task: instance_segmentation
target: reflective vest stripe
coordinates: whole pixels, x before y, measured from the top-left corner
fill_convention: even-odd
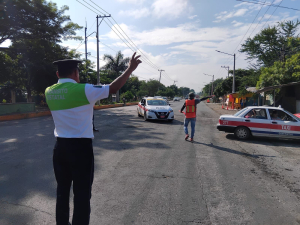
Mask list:
[[[195,118],[196,116],[196,112],[195,101],[194,99],[192,100],[186,100],[186,118]]]

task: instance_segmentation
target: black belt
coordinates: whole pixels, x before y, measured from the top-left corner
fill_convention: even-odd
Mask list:
[[[90,143],[92,142],[92,138],[67,138],[57,137],[57,141],[63,143],[67,143],[65,142],[71,143],[69,142],[76,143]]]

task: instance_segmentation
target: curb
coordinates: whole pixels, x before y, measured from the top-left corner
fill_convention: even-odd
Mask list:
[[[94,106],[94,110],[103,109],[109,108],[120,107],[124,107],[124,104],[122,103],[118,103],[116,104],[105,105],[99,106]],[[139,105],[138,104],[137,102],[132,102],[134,103],[126,103],[125,106]]]
[[[51,113],[50,111],[43,111],[45,112],[40,112],[24,113],[20,114],[8,115],[0,116],[0,121],[4,121],[15,120],[31,118],[44,116],[48,116],[52,114]]]
[[[48,116],[52,115],[50,111],[46,111],[42,112],[39,112],[25,113],[10,115],[6,115],[0,116],[0,121],[6,121],[24,119],[33,118],[37,117]],[[94,106],[94,110],[110,108],[120,107],[124,107],[124,105],[123,103],[120,103],[116,104],[107,105],[99,106]],[[126,103],[126,106],[138,105],[138,103]]]

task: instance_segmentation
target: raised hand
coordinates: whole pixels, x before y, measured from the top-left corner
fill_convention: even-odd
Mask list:
[[[141,55],[135,56],[136,55],[136,51],[132,56],[132,58],[130,60],[129,65],[129,69],[131,69],[133,71],[137,68],[140,63],[142,63],[142,61],[137,58],[141,57]]]

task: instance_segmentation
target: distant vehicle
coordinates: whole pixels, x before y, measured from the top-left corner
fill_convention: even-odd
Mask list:
[[[180,101],[182,99],[178,97],[174,97],[173,100],[174,101]]]
[[[139,103],[137,108],[137,112],[139,117],[144,117],[144,121],[151,120],[167,120],[171,122],[174,120],[174,114],[173,110],[165,100],[161,98],[157,98],[153,97],[155,98],[143,98]]]
[[[220,131],[224,131],[230,133],[234,133],[238,139],[247,139],[252,136],[261,136],[283,138],[300,138],[300,119],[296,116],[287,111],[282,108],[278,107],[260,106],[250,106],[252,107],[247,107],[239,111],[233,115],[221,115],[219,119],[219,123],[216,128]]]
[[[162,99],[163,99],[168,103],[169,103],[167,97],[162,97]]]

